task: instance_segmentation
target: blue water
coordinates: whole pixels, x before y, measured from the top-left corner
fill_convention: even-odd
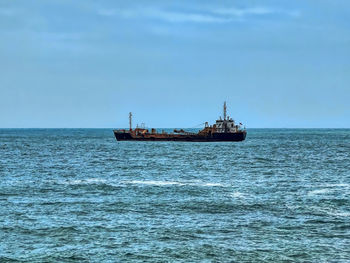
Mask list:
[[[239,143],[139,142],[116,142],[110,129],[1,129],[0,137],[0,262],[350,262],[350,130],[264,129],[249,129],[246,141]]]

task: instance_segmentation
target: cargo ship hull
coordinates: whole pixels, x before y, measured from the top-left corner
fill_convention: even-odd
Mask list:
[[[154,134],[145,134],[135,135],[134,133],[126,132],[121,132],[115,129],[114,134],[117,141],[174,141],[197,142],[209,142],[232,141],[241,141],[245,140],[246,136],[246,131],[241,131],[233,133],[215,133],[202,135],[198,134],[160,134],[162,133]]]

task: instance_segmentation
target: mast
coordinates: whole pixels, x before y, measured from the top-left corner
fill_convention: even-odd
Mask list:
[[[226,119],[227,112],[226,101],[224,102],[223,111],[223,121],[224,131],[226,134],[227,130],[227,126]]]
[[[133,113],[129,112],[129,129],[132,130],[132,114]]]
[[[226,111],[227,113],[226,101],[224,102],[223,111],[223,119],[226,120]]]

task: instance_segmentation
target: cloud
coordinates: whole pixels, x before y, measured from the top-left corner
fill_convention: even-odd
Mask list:
[[[120,10],[110,9],[98,9],[98,15],[105,16],[117,16],[125,18],[138,18],[142,17],[161,20],[166,22],[175,23],[183,23],[187,22],[200,23],[219,23],[228,22],[230,19],[222,17],[215,15],[205,14],[197,12],[178,12],[168,11],[157,9],[133,9],[135,10],[127,9]]]
[[[292,16],[298,16],[301,14],[297,11],[287,11],[263,7],[256,7],[252,8],[225,8],[201,10],[200,11],[178,12],[161,9],[152,8],[134,9],[102,9],[98,10],[98,15],[105,16],[117,16],[128,19],[135,18],[140,18],[140,17],[152,19],[156,19],[171,23],[184,23],[188,22],[197,23],[227,23],[236,20],[240,20],[244,17],[249,16],[253,16],[257,17],[262,16],[277,14]]]
[[[251,8],[241,9],[235,8],[219,9],[215,9],[213,12],[213,13],[221,15],[226,15],[230,16],[241,17],[249,15],[254,15],[258,16],[259,15],[263,15],[272,14],[276,12],[275,10],[269,8],[259,7],[254,7],[256,8]]]
[[[147,15],[154,18],[173,23],[183,23],[187,22],[202,23],[220,23],[229,22],[229,19],[213,15],[191,12],[172,12],[160,10],[151,10]]]
[[[296,10],[285,10],[272,8],[262,7],[252,7],[254,8],[237,9],[239,8],[216,9],[212,11],[214,14],[233,17],[241,18],[247,16],[257,16],[278,15],[293,16],[295,17],[300,16],[300,12]]]

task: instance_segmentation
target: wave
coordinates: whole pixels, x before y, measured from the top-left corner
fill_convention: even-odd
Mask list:
[[[227,187],[227,185],[219,183],[200,183],[198,184],[197,185],[201,186],[216,186],[223,187]],[[191,184],[188,185],[196,185],[197,184]]]
[[[245,194],[244,194],[240,192],[235,192],[229,195],[232,197],[235,198],[245,198]]]
[[[350,212],[348,211],[344,211],[328,208],[315,208],[316,211],[327,214],[331,216],[340,217],[350,217]]]
[[[94,184],[98,184],[100,183],[105,184],[107,181],[105,179],[95,178],[89,178],[87,179],[81,179],[71,180],[61,181],[57,182],[60,184],[73,185],[77,185]]]
[[[311,196],[322,194],[326,194],[331,192],[333,191],[329,189],[325,189],[326,188],[322,189],[319,189],[311,191],[308,192],[308,195]]]
[[[227,187],[228,185],[220,183],[214,182],[203,182],[199,180],[187,181],[173,181],[151,180],[130,180],[120,181],[113,179],[108,180],[99,178],[90,178],[86,179],[67,180],[55,182],[59,184],[70,185],[79,185],[100,184],[104,184],[113,186],[134,185],[157,186],[189,186],[210,187]]]
[[[337,191],[344,191],[344,189],[347,193],[350,187],[350,184],[342,183],[338,183],[334,184],[325,184],[318,186],[323,188],[310,191],[308,193],[309,196],[319,195],[324,194],[328,194]]]
[[[333,210],[331,211],[325,212],[329,215],[339,217],[350,217],[350,212],[346,212],[342,211]]]
[[[184,185],[183,183],[174,181],[152,181],[154,180],[146,181],[137,180],[133,180],[131,181],[123,181],[123,183],[130,184],[134,184],[151,185],[161,186],[174,185]]]
[[[121,183],[130,184],[150,185],[159,186],[169,186],[173,185],[184,186],[196,186],[215,187],[226,187],[227,185],[219,183],[211,182],[201,182],[197,181],[193,182],[179,181],[161,181],[147,180],[141,181],[143,180],[132,180],[130,181],[124,181]]]
[[[330,187],[328,188],[339,187],[350,188],[350,184],[343,183],[339,183],[337,184],[324,184],[324,187]]]

